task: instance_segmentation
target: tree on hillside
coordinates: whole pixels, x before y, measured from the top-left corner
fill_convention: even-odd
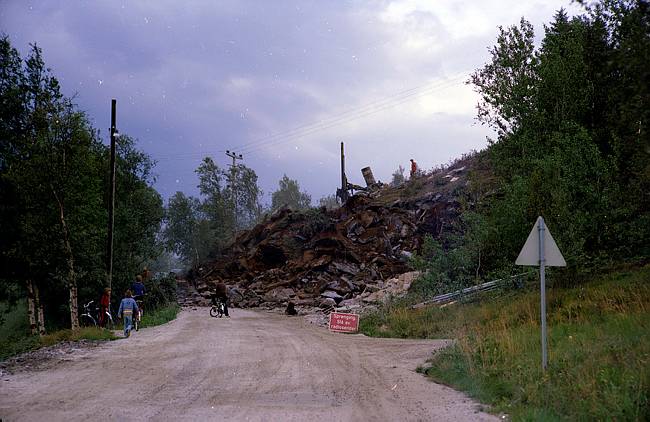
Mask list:
[[[471,75],[470,80],[481,97],[477,107],[479,121],[490,126],[503,136],[516,130],[521,123],[533,110],[532,98],[535,94],[536,70],[537,60],[534,54],[534,31],[532,25],[522,17],[519,26],[512,26],[506,29],[499,27],[499,34],[497,38],[497,45],[489,49],[492,61]]]
[[[392,175],[392,179],[390,185],[394,187],[401,186],[399,185],[403,184],[406,180],[404,173],[405,170],[403,166],[399,165],[399,167],[394,171]]]
[[[286,174],[279,181],[279,186],[278,190],[272,193],[272,210],[276,210],[282,208],[289,208],[295,210],[304,210],[309,208],[311,204],[311,196],[305,192],[300,192],[300,187],[297,181],[289,178]]]
[[[180,256],[184,263],[195,266],[206,258],[212,246],[213,235],[208,223],[201,210],[201,203],[197,198],[185,196],[182,192],[177,192],[169,199],[165,219],[165,228],[163,233],[168,249]]]
[[[334,195],[328,195],[319,199],[319,207],[324,207],[329,210],[339,208],[340,204],[336,196]]]
[[[203,199],[201,204],[202,210],[205,214],[216,240],[215,244],[217,248],[228,242],[237,231],[251,226],[258,220],[261,214],[261,206],[259,202],[261,191],[257,183],[257,176],[255,171],[243,165],[237,165],[228,170],[220,168],[210,157],[206,157],[196,171],[199,177],[199,189]]]
[[[650,73],[650,24],[647,3],[635,1],[596,2],[586,15],[569,18],[561,9],[547,27],[540,49],[534,50],[532,26],[523,19],[518,26],[501,29],[489,63],[474,73],[471,79],[480,95],[477,119],[497,129],[499,137],[490,147],[491,162],[498,176],[500,195],[491,197],[489,206],[484,207],[494,247],[490,249],[492,265],[512,261],[537,214],[545,217],[570,265],[576,268],[587,266],[595,259],[650,255],[650,247],[645,239],[650,238],[650,140],[643,124],[649,119],[650,98],[647,80]]]

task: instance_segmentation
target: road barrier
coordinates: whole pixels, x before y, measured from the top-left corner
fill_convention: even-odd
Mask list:
[[[524,272],[507,278],[495,280],[473,286],[452,292],[443,294],[436,296],[431,299],[411,306],[412,309],[416,309],[433,304],[443,304],[458,300],[458,299],[471,297],[477,294],[494,290],[503,287],[523,287],[524,281],[524,276],[525,276],[535,273],[533,272]]]

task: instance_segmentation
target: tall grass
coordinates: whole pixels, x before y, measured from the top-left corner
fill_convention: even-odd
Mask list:
[[[10,356],[18,354],[35,348],[39,346],[39,342],[38,337],[30,336],[26,301],[23,300],[18,302],[14,307],[9,308],[8,304],[0,302],[0,312],[2,312],[4,321],[0,326],[0,360],[3,360]]]
[[[55,331],[42,337],[30,335],[28,323],[26,306],[25,302],[19,302],[17,306],[5,315],[5,322],[0,327],[0,360],[25,352],[46,346],[50,346],[63,341],[93,340],[98,341],[113,340],[118,339],[112,331],[96,327],[83,327],[75,331],[68,329]],[[171,320],[175,319],[180,308],[174,303],[144,314],[141,326],[146,327],[163,324]]]
[[[49,346],[62,341],[75,341],[83,339],[92,340],[112,340],[117,338],[110,331],[95,327],[86,327],[76,331],[68,330],[60,330],[46,335],[42,337],[30,335],[27,312],[27,307],[25,301],[20,301],[10,311],[5,313],[5,321],[0,327],[0,360],[25,352],[45,346]],[[2,313],[6,310],[6,305],[2,303]]]
[[[176,318],[180,308],[177,303],[173,303],[154,310],[149,312],[145,311],[141,321],[141,327],[147,327],[159,325],[166,323]]]
[[[49,346],[61,342],[66,341],[91,340],[95,341],[114,340],[117,338],[112,331],[98,327],[83,327],[78,330],[74,331],[70,329],[59,330],[40,338],[40,346]]]
[[[403,306],[393,306],[361,320],[361,330],[370,335],[433,338],[450,337],[457,340],[454,346],[438,354],[432,361],[428,374],[438,381],[454,386],[487,403],[493,404],[496,410],[510,413],[515,420],[650,420],[650,265],[641,269],[613,274],[576,288],[568,289],[551,289],[547,292],[549,365],[547,372],[541,370],[539,292],[512,295],[481,303],[411,310]]]

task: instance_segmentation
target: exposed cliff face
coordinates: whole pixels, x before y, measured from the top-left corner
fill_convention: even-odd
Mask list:
[[[395,285],[391,279],[409,271],[408,258],[419,249],[426,234],[436,236],[457,217],[460,209],[459,196],[467,189],[469,170],[474,161],[466,159],[448,168],[415,178],[398,187],[386,187],[368,194],[355,195],[341,208],[329,211],[324,209],[299,212],[280,210],[252,229],[241,233],[219,258],[202,266],[195,275],[195,282],[203,297],[207,297],[213,285],[222,281],[234,289],[233,302],[243,307],[269,306],[280,307],[291,301],[297,305],[329,307],[355,300],[382,297],[376,293]]]

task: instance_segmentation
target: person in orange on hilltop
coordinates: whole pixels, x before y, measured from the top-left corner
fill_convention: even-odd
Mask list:
[[[414,160],[414,159],[411,158],[410,161],[411,163],[410,178],[414,178],[416,174],[418,169],[417,164]]]
[[[99,323],[100,327],[104,327],[106,320],[106,314],[109,310],[110,305],[110,301],[111,289],[107,287],[105,288],[100,300]]]

